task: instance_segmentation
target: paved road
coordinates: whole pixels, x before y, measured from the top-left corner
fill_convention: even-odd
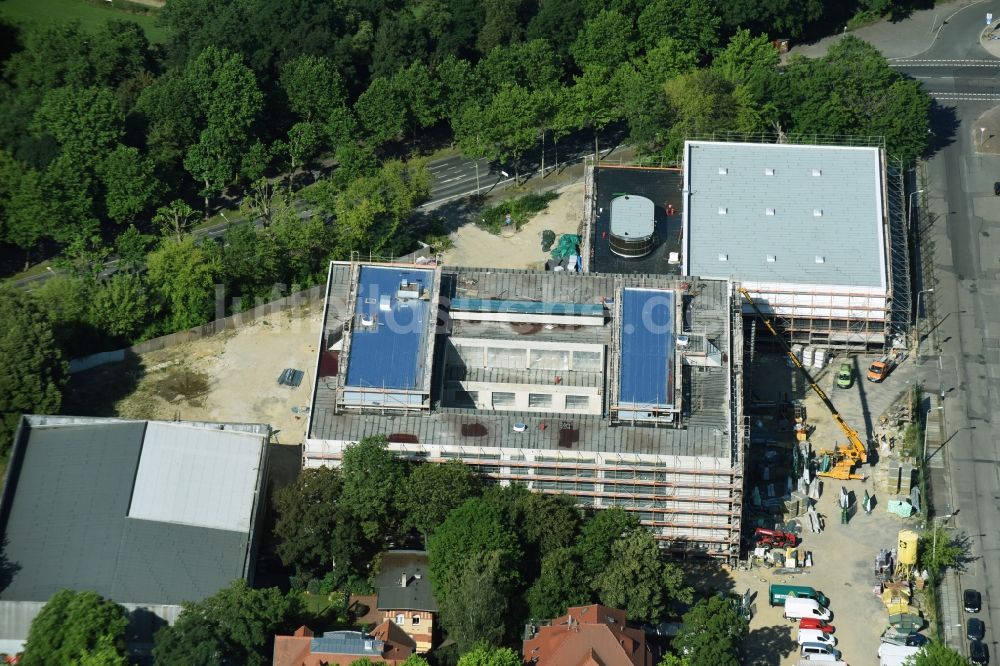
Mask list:
[[[1000,198],[993,196],[992,183],[1000,178],[1000,156],[978,155],[974,121],[999,100],[997,82],[1000,66],[979,44],[986,10],[1000,17],[1000,2],[990,1],[965,9],[950,20],[932,46],[918,57],[925,63],[899,61],[895,63],[913,76],[920,76],[942,104],[953,107],[958,124],[953,141],[927,163],[931,212],[938,216],[932,228],[926,231],[934,242],[935,285],[930,306],[939,325],[932,334],[929,346],[941,349],[938,357],[925,364],[925,385],[943,395],[947,442],[944,451],[951,480],[950,506],[959,511],[954,523],[970,536],[974,561],[960,580],[963,587],[977,587],[984,595],[984,607],[980,616],[988,625],[987,640],[996,659],[1000,635],[1000,269]],[[960,609],[951,608],[947,615],[965,621]]]

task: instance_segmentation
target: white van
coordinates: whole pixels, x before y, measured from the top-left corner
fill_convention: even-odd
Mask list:
[[[832,613],[827,609],[820,605],[816,600],[805,598],[800,598],[790,597],[785,600],[784,609],[784,618],[790,620],[797,621],[803,618],[813,618],[828,621],[832,620]]]
[[[909,658],[917,654],[922,648],[914,646],[901,646],[884,643],[879,646],[878,652],[879,662],[880,666],[903,666]]]
[[[812,655],[829,655],[839,659],[840,657],[840,652],[835,648],[825,643],[807,642],[800,645],[800,655],[805,656],[812,657]]]
[[[837,638],[831,635],[815,629],[800,629],[798,633],[797,641],[800,645],[807,642],[814,642],[827,644],[833,646],[837,646]]]

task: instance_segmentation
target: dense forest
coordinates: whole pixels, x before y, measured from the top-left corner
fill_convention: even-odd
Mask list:
[[[48,258],[57,273],[31,294],[66,355],[74,357],[190,327],[321,280],[327,260],[349,258],[352,251],[387,256],[408,252],[423,231],[410,222],[412,210],[429,195],[430,175],[422,156],[440,147],[455,146],[467,156],[485,157],[521,176],[537,169],[538,155],[556,156],[569,139],[597,147],[612,134],[634,146],[639,155],[675,161],[684,137],[715,132],[883,136],[890,154],[908,161],[926,149],[930,101],[918,83],[895,72],[872,46],[848,36],[821,58],[781,60],[772,38],[803,40],[842,30],[847,22],[907,11],[911,3],[888,0],[823,1],[819,0],[485,0],[170,0],[158,16],[170,38],[153,46],[137,23],[111,20],[92,33],[73,23],[50,23],[22,31],[6,23],[0,94],[0,265],[8,276]],[[236,206],[254,224],[232,227],[218,243],[190,233],[203,219]],[[304,188],[292,177],[306,166],[323,175]]]

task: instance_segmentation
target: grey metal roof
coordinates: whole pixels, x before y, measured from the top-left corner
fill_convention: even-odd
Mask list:
[[[635,239],[642,239],[652,235],[655,227],[655,207],[653,202],[648,198],[636,195],[623,195],[611,200],[611,214],[610,229],[611,235]]]
[[[878,148],[710,142],[695,141],[686,144],[685,176],[688,189],[685,262],[686,274],[758,282],[886,288],[886,275],[883,221],[881,153]]]
[[[249,531],[256,485],[261,461],[259,438],[247,437],[245,433],[190,428],[181,424],[152,422],[147,427],[128,515],[132,518],[243,532]]]
[[[173,604],[201,599],[246,574],[250,536],[249,519],[237,521],[245,530],[222,530],[128,517],[129,508],[144,456],[144,440],[156,424],[139,421],[58,417],[25,417],[6,482],[11,485],[4,497],[2,533],[7,542],[6,557],[16,567],[10,585],[0,592],[0,600],[45,601],[59,588],[88,589],[120,602]],[[212,464],[211,475],[182,476],[166,469],[160,471],[185,493],[210,501],[211,495],[195,486],[208,483],[227,486],[231,474],[225,459],[208,460],[214,455],[201,461]],[[225,441],[237,433],[193,425],[170,424],[204,446],[214,447],[217,437]],[[266,430],[236,427],[244,438],[256,442],[259,461],[265,454]],[[156,435],[149,441],[155,454],[159,447]],[[217,507],[204,506],[201,511],[211,514]],[[259,492],[260,477],[249,492]],[[223,515],[231,516],[229,507],[219,507]],[[168,465],[170,461],[161,457],[153,460]],[[257,510],[257,503],[251,500],[251,513]]]
[[[377,592],[377,609],[382,610],[412,610],[438,612],[438,605],[433,595],[428,574],[428,557],[425,551],[402,550],[386,552],[382,557],[381,570],[375,581]],[[406,586],[402,585],[403,575],[406,575]]]

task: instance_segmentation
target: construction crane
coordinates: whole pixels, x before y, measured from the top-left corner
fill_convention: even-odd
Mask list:
[[[738,290],[780,345],[796,368],[802,373],[811,388],[818,396],[846,437],[850,446],[818,451],[819,456],[831,456],[834,462],[831,470],[818,472],[817,475],[841,480],[854,479],[864,480],[866,475],[854,473],[854,467],[867,463],[868,447],[861,439],[857,431],[847,424],[825,392],[819,387],[785,340],[780,336],[769,318],[762,312],[746,289],[740,286]]]

